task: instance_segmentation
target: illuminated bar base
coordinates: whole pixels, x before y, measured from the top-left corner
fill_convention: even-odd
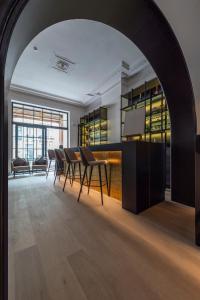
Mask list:
[[[110,181],[110,196],[119,200],[122,202],[122,207],[136,214],[137,214],[164,200],[164,149],[163,144],[159,143],[138,142],[127,142],[115,144],[111,144],[94,146],[90,146],[90,149],[98,160],[108,160],[108,174]],[[97,170],[94,169],[93,180],[98,180],[98,175]],[[103,192],[107,194],[106,186],[104,186]],[[95,187],[91,187],[91,188],[99,191],[99,188]],[[104,173],[102,169],[103,180],[105,177]],[[99,181],[95,181],[97,186]],[[79,149],[73,149],[77,151]]]

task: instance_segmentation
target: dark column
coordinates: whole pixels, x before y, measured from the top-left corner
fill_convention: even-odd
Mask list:
[[[200,245],[200,136],[199,134],[196,138],[196,176],[196,187],[195,204],[195,237],[196,243],[199,247]]]

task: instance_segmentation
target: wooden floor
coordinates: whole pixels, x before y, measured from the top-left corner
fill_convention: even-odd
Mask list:
[[[9,181],[9,300],[110,300],[114,299],[133,300],[155,300],[159,299],[170,300],[200,300],[200,249],[194,246],[194,210],[169,203],[163,203],[138,216],[121,209],[119,201],[106,197],[104,208],[100,203],[100,196],[98,192],[92,191],[90,196],[84,191],[81,202],[77,204],[78,183],[72,188],[68,185],[64,194],[58,182],[54,188],[52,176],[47,181],[42,175]]]

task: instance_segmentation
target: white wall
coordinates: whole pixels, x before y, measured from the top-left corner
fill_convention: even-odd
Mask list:
[[[121,124],[120,117],[121,97],[121,79],[120,82],[110,90],[102,96],[102,106],[107,106],[108,108],[108,139],[109,143],[115,143],[120,142],[121,138],[120,134]]]
[[[10,171],[10,165],[12,154],[12,126],[11,122],[12,122],[11,100],[21,101],[26,103],[44,106],[51,108],[59,109],[70,112],[70,146],[72,147],[77,146],[78,138],[78,125],[80,121],[80,117],[84,114],[85,110],[83,107],[73,105],[59,101],[52,100],[45,98],[33,95],[28,94],[24,92],[20,92],[12,91],[10,89],[8,96],[8,142],[9,140],[8,151],[9,164],[8,166]]]

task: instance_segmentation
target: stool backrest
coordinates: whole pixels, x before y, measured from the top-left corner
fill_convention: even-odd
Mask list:
[[[55,160],[55,151],[51,149],[48,149],[48,156],[49,160]]]
[[[89,165],[89,162],[93,161],[97,161],[96,160],[93,154],[89,148],[83,147],[78,148],[80,149],[80,153],[82,161],[85,166]]]
[[[57,165],[57,166],[59,169],[63,169],[64,167],[64,161],[63,161],[65,157],[64,158],[64,153],[63,151],[59,149],[55,149],[54,152],[55,150],[55,157]]]
[[[66,161],[69,163],[78,159],[73,149],[69,148],[65,148],[64,150]]]

